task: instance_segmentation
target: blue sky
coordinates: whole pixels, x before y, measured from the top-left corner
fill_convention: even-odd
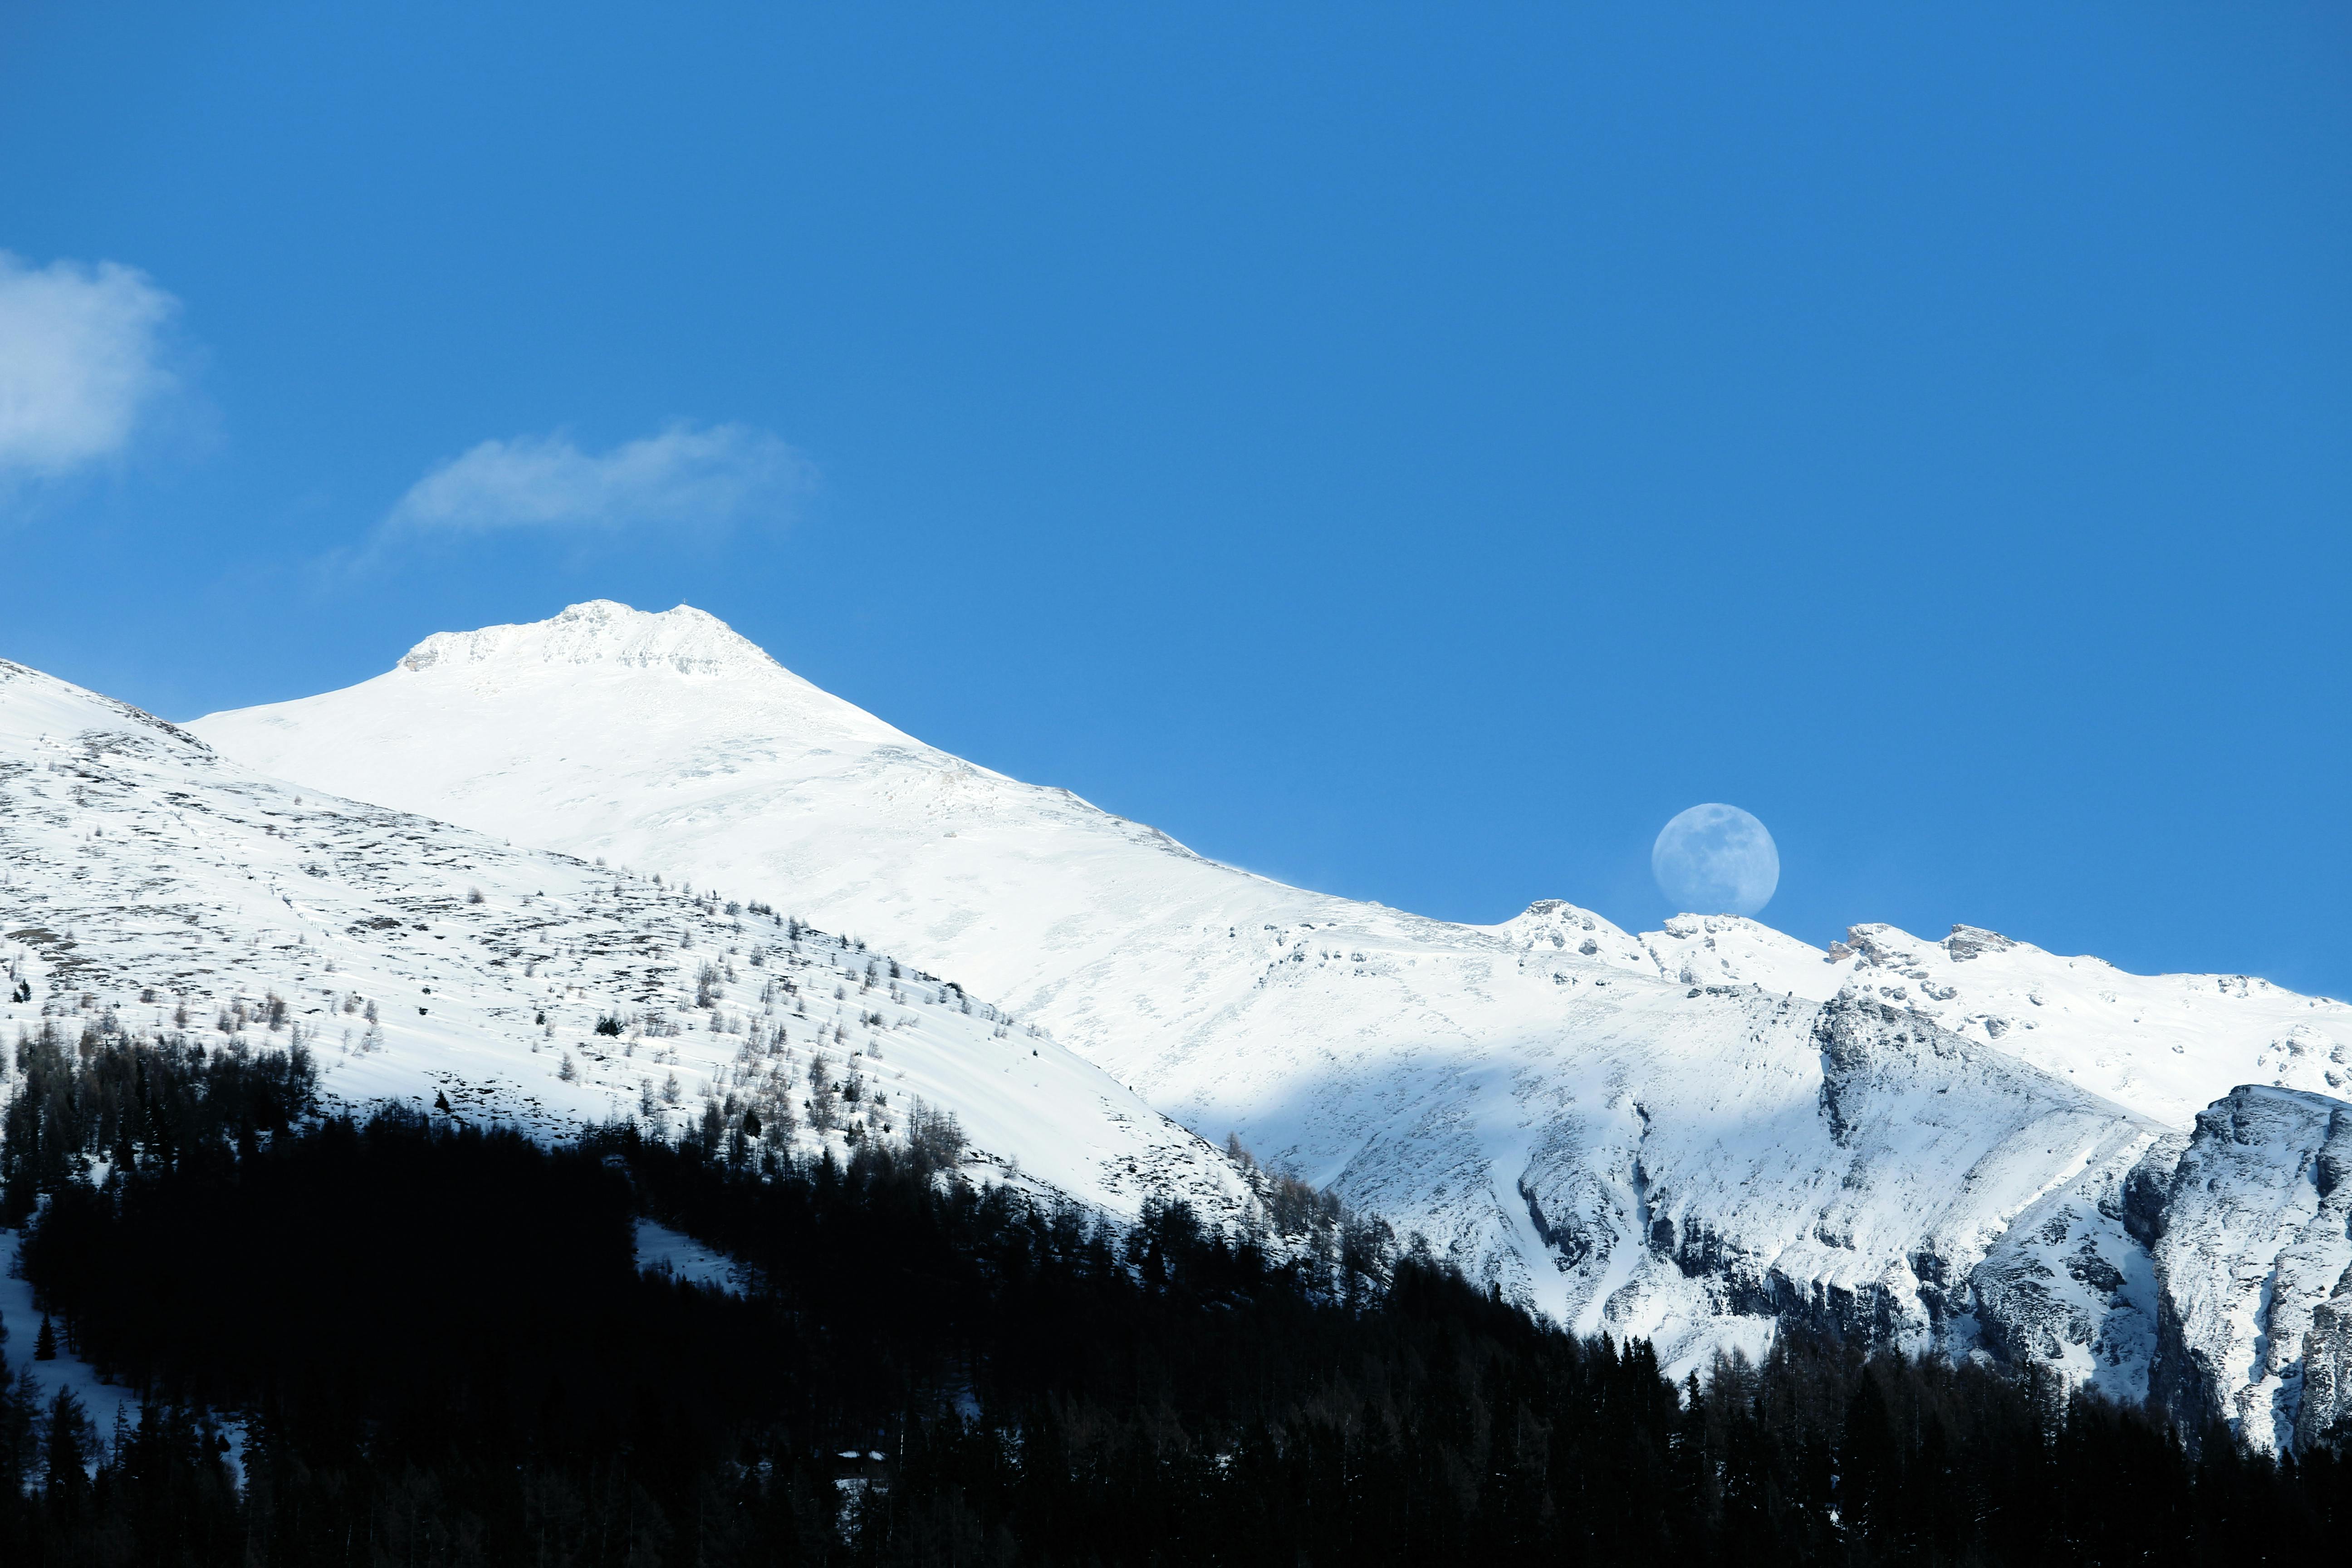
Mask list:
[[[1547,895],[1652,924],[1651,837],[1683,806],[1727,800],[1770,825],[1784,868],[1766,921],[1817,942],[1871,919],[1936,935],[1958,920],[2140,968],[2221,969],[2352,994],[2347,583],[2352,452],[2352,15],[2332,5],[1826,6],[182,6],[25,3],[0,26],[0,652],[179,717],[352,683],[433,630],[539,617],[586,596],[712,610],[804,674],[935,743],[1159,825],[1205,852],[1310,885],[1454,918],[1496,921]]]

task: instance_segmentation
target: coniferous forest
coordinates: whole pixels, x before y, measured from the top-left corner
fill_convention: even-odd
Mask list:
[[[1130,1230],[961,1179],[953,1129],[934,1118],[905,1142],[813,1160],[786,1158],[721,1105],[674,1142],[616,1126],[560,1148],[409,1110],[321,1117],[303,1056],[53,1032],[16,1046],[22,1086],[0,1129],[0,1198],[53,1342],[141,1394],[138,1420],[100,1432],[69,1397],[42,1403],[16,1373],[37,1351],[35,1325],[9,1323],[0,1406],[0,1561],[12,1564],[1438,1563],[2216,1563],[2325,1561],[2352,1537],[2352,1472],[2326,1454],[2284,1465],[2044,1380],[1782,1335],[1763,1363],[1727,1362],[1674,1386],[1645,1344],[1578,1340],[1352,1222],[1324,1249],[1208,1233],[1181,1204],[1154,1204]],[[644,1215],[740,1258],[753,1283],[729,1293],[638,1270],[632,1244]]]

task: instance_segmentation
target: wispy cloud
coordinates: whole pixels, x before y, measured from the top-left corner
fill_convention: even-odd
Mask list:
[[[583,451],[563,434],[486,441],[431,470],[402,497],[384,520],[384,534],[521,530],[619,531],[640,528],[706,530],[782,517],[814,480],[813,465],[773,434],[730,423],[700,429],[681,424],[597,454]]]
[[[109,261],[89,265],[62,259],[37,268],[15,255],[0,250],[0,484],[15,478],[55,478],[125,450],[149,405],[174,382],[161,362],[162,329],[177,309],[177,301],[138,270]]]

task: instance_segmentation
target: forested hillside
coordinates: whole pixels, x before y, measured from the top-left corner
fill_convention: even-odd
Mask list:
[[[714,1116],[673,1142],[619,1127],[559,1147],[412,1110],[318,1119],[300,1058],[97,1036],[22,1039],[0,1161],[13,1213],[35,1211],[23,1251],[47,1326],[12,1323],[4,1352],[21,1362],[47,1342],[142,1393],[138,1423],[96,1432],[66,1400],[35,1408],[22,1381],[0,1415],[0,1556],[13,1563],[1326,1563],[1454,1562],[2153,1563],[2310,1561],[2352,1524],[2347,1471],[2324,1452],[2299,1468],[2242,1456],[2219,1430],[2198,1451],[2142,1415],[2052,1384],[1783,1336],[1762,1366],[1729,1362],[1676,1389],[1644,1344],[1577,1340],[1351,1221],[1334,1256],[1227,1237],[1159,1203],[1131,1229],[961,1179],[930,1138],[861,1145],[849,1163],[785,1158],[740,1117]],[[640,1272],[630,1248],[641,1213],[736,1252],[752,1282],[731,1294]],[[242,1487],[215,1426],[222,1413],[244,1418]]]

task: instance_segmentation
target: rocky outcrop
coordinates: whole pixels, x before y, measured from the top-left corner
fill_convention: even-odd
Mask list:
[[[2312,1325],[2305,1339],[2303,1382],[2294,1424],[2294,1442],[2298,1453],[2326,1446],[2341,1457],[2352,1456],[2352,1290],[2340,1279],[2326,1300],[2314,1308]]]
[[[1943,944],[1953,962],[1966,962],[1989,953],[2011,950],[2018,945],[2011,938],[1989,930],[1956,923]]]
[[[2129,1403],[2144,1399],[2158,1342],[2160,1308],[2149,1249],[2130,1228],[2128,1210],[2132,1183],[2146,1169],[2170,1170],[2183,1142],[2174,1135],[2154,1134],[2141,1149],[2125,1148],[2114,1158],[2087,1165],[2083,1173],[2019,1215],[1972,1274],[1976,1326],[1982,1348],[2015,1366],[2034,1363]]]

